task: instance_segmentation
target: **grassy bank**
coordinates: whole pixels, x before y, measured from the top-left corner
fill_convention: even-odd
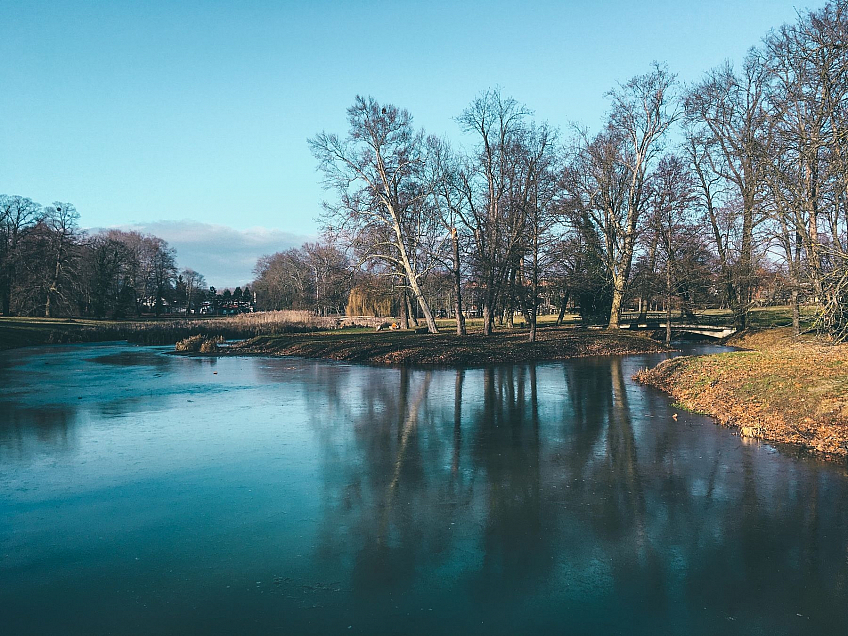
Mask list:
[[[224,317],[212,317],[200,319],[178,319],[167,317],[156,319],[125,321],[0,317],[0,350],[33,345],[95,342],[126,340],[133,343],[151,345],[168,345],[199,334],[208,338],[245,339],[262,335],[295,332],[301,333],[337,329],[354,326],[373,327],[374,319],[323,317],[317,317],[306,311],[279,311]]]
[[[711,415],[724,424],[737,427],[742,436],[795,445],[834,457],[848,457],[848,344],[834,345],[811,339],[794,340],[789,329],[783,328],[739,335],[729,343],[749,350],[697,357],[678,357],[636,375],[636,379],[668,392],[686,409]]]
[[[539,330],[537,343],[527,342],[527,331],[501,331],[490,337],[475,332],[461,338],[451,333],[431,334],[418,334],[403,331],[385,332],[331,332],[307,335],[291,334],[258,337],[233,347],[230,351],[235,354],[281,355],[320,358],[374,364],[410,364],[454,366],[553,360],[600,355],[617,355],[664,351],[664,346],[643,336],[629,333],[615,333],[599,330],[582,330],[566,327],[547,327]]]
[[[189,319],[167,316],[137,320],[114,321],[79,318],[58,318],[0,317],[0,350],[33,345],[95,342],[115,340],[126,340],[136,344],[165,345],[198,335],[208,338],[243,339],[264,335],[338,330],[357,326],[372,329],[381,323],[396,320],[391,318],[333,317],[318,317],[307,311],[275,311],[227,317],[200,317]],[[785,307],[757,309],[751,312],[751,324],[761,326],[774,326],[778,324],[791,324],[791,312]],[[698,313],[698,322],[705,324],[725,324],[732,319],[728,311],[708,310]],[[556,319],[554,315],[539,316],[539,327],[552,327]],[[436,321],[441,330],[449,331],[455,328],[453,319],[440,319]],[[469,331],[481,330],[483,320],[471,318],[466,321]],[[578,315],[566,314],[565,325],[577,325],[580,321]],[[524,327],[523,317],[517,316],[515,323],[518,328]],[[665,319],[658,314],[649,317]]]

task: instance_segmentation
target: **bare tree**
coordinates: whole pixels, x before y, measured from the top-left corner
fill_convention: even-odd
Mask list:
[[[43,223],[49,229],[51,267],[52,271],[47,290],[44,314],[46,318],[56,316],[59,306],[70,302],[67,295],[68,289],[67,282],[73,278],[69,269],[75,255],[76,240],[79,234],[78,220],[79,214],[71,203],[54,202],[52,206],[46,207]]]
[[[25,233],[35,225],[41,215],[41,206],[28,198],[19,196],[0,195],[0,311],[7,316],[12,315],[12,298],[16,283],[16,274],[24,256],[21,252],[21,241]]]
[[[185,289],[186,312],[191,313],[193,306],[196,307],[198,298],[203,297],[206,287],[205,277],[201,274],[190,268],[186,268],[181,272],[181,276],[184,283]]]
[[[844,38],[848,32],[848,2],[837,1],[816,12],[800,15],[797,21],[771,33],[763,42],[770,81],[767,85],[768,112],[774,126],[774,142],[765,176],[776,226],[776,235],[783,252],[792,284],[793,325],[796,334],[800,331],[799,295],[804,286],[811,287],[813,295],[826,309],[839,306],[831,297],[835,288],[828,284],[841,278],[833,269],[846,259],[844,202],[846,187],[846,155],[844,139],[847,133],[844,104],[848,95],[848,57]]]
[[[148,266],[149,276],[149,289],[154,293],[154,310],[157,316],[162,313],[164,303],[170,295],[177,274],[176,261],[176,253],[174,249],[169,247],[166,241],[159,237],[146,237],[149,262]]]
[[[551,249],[558,237],[554,229],[560,226],[561,188],[560,174],[562,170],[560,163],[561,156],[556,146],[556,132],[545,124],[527,129],[523,139],[522,159],[513,194],[515,204],[523,208],[524,222],[523,243],[517,269],[517,282],[516,288],[524,317],[530,328],[529,339],[532,343],[536,341],[538,310],[540,299],[540,289],[545,271],[549,269],[556,256]]]
[[[666,322],[666,344],[671,342],[672,298],[677,295],[684,295],[688,287],[685,255],[691,251],[689,243],[696,239],[695,224],[690,222],[689,215],[693,198],[693,190],[691,177],[686,165],[680,158],[674,155],[667,155],[662,158],[652,179],[651,191],[650,229],[658,238],[659,253],[664,263]]]
[[[474,135],[476,144],[473,154],[458,176],[465,207],[459,216],[473,238],[473,259],[477,280],[482,292],[483,334],[490,335],[494,326],[495,310],[506,282],[519,254],[523,236],[525,209],[510,199],[510,186],[518,168],[522,152],[517,152],[525,131],[525,119],[531,112],[511,98],[503,97],[499,90],[490,90],[477,97],[458,119],[463,130]]]
[[[694,180],[694,203],[702,212],[701,226],[703,235],[711,244],[718,258],[720,287],[724,301],[736,316],[743,312],[739,308],[736,265],[738,261],[738,251],[735,239],[737,222],[742,215],[736,214],[733,196],[728,196],[728,184],[714,168],[720,162],[712,153],[716,152],[715,146],[696,131],[688,127],[686,128],[685,154],[690,166]]]
[[[264,310],[301,309],[311,306],[315,297],[309,292],[310,284],[313,275],[297,249],[290,249],[286,251],[260,257],[253,271],[255,278],[252,285],[257,294],[259,308]]]
[[[331,313],[339,313],[344,306],[351,284],[351,272],[350,263],[344,253],[332,244],[324,242],[305,243],[300,250],[306,263],[313,275],[314,309],[317,315],[325,316]]]
[[[656,63],[651,73],[635,77],[609,94],[612,101],[612,109],[606,128],[592,140],[583,134],[571,166],[566,172],[565,182],[576,204],[575,210],[578,217],[590,222],[582,226],[598,234],[602,251],[599,255],[609,272],[613,293],[608,325],[610,329],[618,328],[622,304],[628,286],[637,238],[638,223],[648,204],[647,180],[663,147],[663,137],[679,115],[671,92],[676,78],[664,67]]]
[[[768,163],[773,129],[764,104],[767,73],[761,53],[751,50],[738,76],[729,63],[708,73],[704,80],[689,90],[685,99],[686,116],[690,132],[690,142],[695,144],[693,153],[702,163],[703,174],[712,173],[733,187],[740,202],[741,231],[734,309],[737,325],[744,328],[747,322],[747,311],[751,305],[755,262],[754,228],[767,217],[763,204],[764,172]]]
[[[88,239],[83,246],[83,255],[84,269],[81,282],[82,304],[96,317],[103,317],[110,313],[116,318],[123,313],[128,288],[131,284],[127,274],[131,254],[127,246],[117,238],[107,233],[98,233]]]
[[[347,232],[351,244],[357,244],[365,258],[375,258],[391,264],[402,275],[423,314],[430,332],[437,333],[438,329],[421,286],[422,280],[433,265],[432,253],[438,225],[427,203],[434,186],[426,180],[426,146],[423,133],[414,131],[410,113],[391,105],[381,106],[376,100],[357,96],[354,105],[348,109],[349,132],[345,139],[323,132],[308,141],[324,175],[325,186],[336,193],[337,201],[325,205],[327,213],[326,223],[333,232]]]
[[[434,172],[432,181],[435,186],[433,193],[434,208],[437,212],[439,219],[449,236],[450,244],[450,253],[444,261],[449,270],[453,291],[452,296],[454,313],[456,318],[456,335],[466,335],[466,325],[463,311],[462,278],[462,257],[461,236],[462,228],[461,223],[469,218],[468,199],[463,196],[462,180],[461,175],[463,170],[461,157],[452,151],[447,141],[431,138],[428,141],[430,148],[430,167]]]

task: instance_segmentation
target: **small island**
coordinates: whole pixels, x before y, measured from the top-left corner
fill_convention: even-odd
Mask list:
[[[375,333],[350,333],[288,334],[260,336],[228,348],[226,354],[234,355],[255,354],[319,358],[360,363],[394,365],[480,366],[494,364],[554,361],[580,357],[662,352],[669,350],[666,346],[645,336],[624,331],[590,330],[561,327],[540,328],[536,342],[528,342],[526,333],[521,330],[499,333],[494,337],[475,332],[462,337],[451,333],[417,334],[413,331],[394,331]]]

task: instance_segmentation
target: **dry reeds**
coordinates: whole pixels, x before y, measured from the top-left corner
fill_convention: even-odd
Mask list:
[[[383,319],[338,316],[328,317],[315,316],[310,311],[271,311],[222,317],[186,318],[109,322],[86,321],[75,325],[73,320],[47,325],[39,324],[38,329],[28,329],[27,333],[36,331],[27,344],[58,344],[88,342],[119,341],[125,340],[134,343],[150,345],[172,345],[199,336],[202,340],[191,340],[179,346],[188,348],[179,351],[199,351],[204,339],[240,340],[265,335],[326,331],[349,327],[376,327]]]
[[[119,326],[120,334],[111,339],[123,339],[144,344],[169,344],[183,341],[199,335],[204,339],[200,341],[191,341],[195,351],[201,351],[205,341],[216,340],[207,346],[210,352],[216,349],[217,345],[226,340],[239,340],[258,336],[291,333],[303,333],[332,330],[348,327],[374,327],[379,320],[365,317],[347,317],[343,316],[325,317],[316,316],[308,311],[283,310],[200,319],[131,323]]]
[[[205,338],[201,335],[196,335],[181,340],[176,343],[175,346],[176,351],[183,352],[196,352],[200,350]]]

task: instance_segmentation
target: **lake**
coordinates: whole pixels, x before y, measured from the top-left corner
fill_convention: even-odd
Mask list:
[[[638,369],[658,363],[663,355],[629,356],[459,370],[381,368],[289,358],[196,358],[167,355],[167,349],[112,343],[0,351],[0,634],[29,634],[782,634],[848,634],[848,478],[845,464],[826,463],[738,437],[704,417],[680,411],[662,394],[629,379]]]

